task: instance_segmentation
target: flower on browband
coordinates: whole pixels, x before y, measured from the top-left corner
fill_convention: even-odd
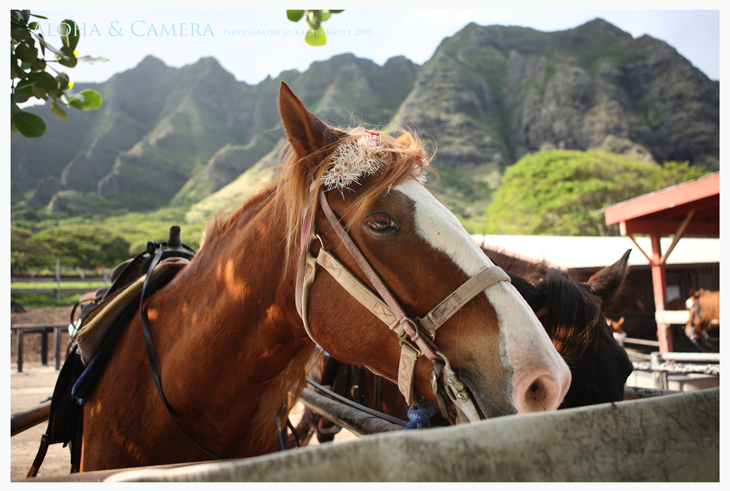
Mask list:
[[[368,136],[363,136],[356,140],[349,141],[339,146],[332,159],[329,167],[322,176],[323,183],[326,191],[336,188],[341,191],[351,184],[356,183],[359,179],[373,174],[387,165],[380,151],[383,147],[379,141],[378,134],[368,132]]]

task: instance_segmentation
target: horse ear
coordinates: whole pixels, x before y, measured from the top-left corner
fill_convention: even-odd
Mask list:
[[[280,87],[278,102],[279,110],[288,139],[298,159],[303,159],[319,151],[323,148],[334,143],[345,135],[344,133],[332,128],[308,111],[286,83],[282,81]]]
[[[628,259],[632,249],[628,249],[617,262],[604,268],[591,276],[586,284],[592,292],[600,298],[604,309],[610,306],[616,294],[620,289],[627,273]]]

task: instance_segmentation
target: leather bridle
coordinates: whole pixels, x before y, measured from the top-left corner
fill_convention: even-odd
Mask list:
[[[488,266],[470,278],[422,318],[409,317],[385,285],[349,236],[330,207],[324,189],[320,187],[316,197],[311,195],[309,205],[305,211],[300,239],[300,254],[296,285],[296,305],[308,336],[317,344],[309,325],[307,310],[309,290],[315,278],[317,266],[321,266],[353,297],[397,334],[401,348],[398,372],[398,386],[406,401],[411,406],[415,405],[415,371],[417,358],[424,354],[434,365],[434,371],[431,376],[431,388],[438,397],[441,411],[445,412],[444,392],[469,422],[481,419],[467,388],[452,369],[448,360],[435,343],[436,330],[473,298],[491,286],[501,281],[510,281],[509,276],[498,266]],[[377,291],[377,295],[366,286],[325,248],[322,240],[315,230],[314,217],[318,202],[331,225],[353,258]],[[309,246],[315,238],[319,239],[321,246],[316,258],[311,254]],[[314,192],[316,181],[309,190]]]

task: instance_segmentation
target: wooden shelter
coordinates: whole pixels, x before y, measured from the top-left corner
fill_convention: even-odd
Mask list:
[[[665,313],[666,297],[666,261],[680,239],[685,236],[704,237],[719,237],[720,173],[716,173],[644,195],[609,207],[604,210],[607,225],[619,224],[621,235],[628,236],[650,263],[656,311],[657,336],[661,353],[673,352],[672,336],[667,324],[672,323],[671,314]],[[651,250],[648,254],[637,244],[634,236],[638,234],[647,235],[651,238]],[[665,252],[662,252],[660,240],[662,236],[673,236],[673,240]]]

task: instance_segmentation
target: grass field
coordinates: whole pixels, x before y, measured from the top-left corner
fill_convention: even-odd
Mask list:
[[[38,294],[32,293],[14,294],[11,289],[11,299],[23,306],[25,309],[43,307],[73,306],[79,299],[82,293],[62,293],[60,296],[60,301],[57,300],[55,293],[51,294]]]
[[[41,289],[56,288],[57,283],[52,281],[47,282],[11,282],[11,294],[13,290],[24,290]],[[64,281],[60,283],[61,290],[68,289],[85,289],[92,290],[104,287],[105,286],[103,282],[73,281]]]

